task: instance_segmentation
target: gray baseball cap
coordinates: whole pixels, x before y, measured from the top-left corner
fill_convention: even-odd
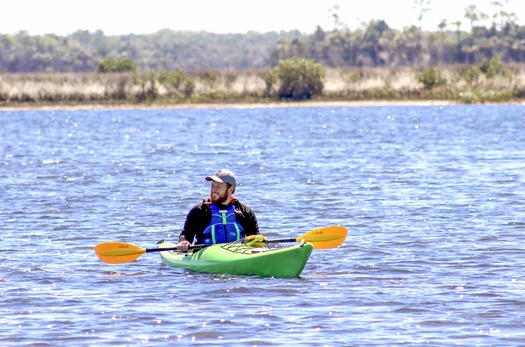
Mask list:
[[[217,171],[214,176],[209,176],[205,177],[206,182],[207,181],[213,181],[221,183],[227,183],[235,187],[236,187],[236,177],[233,172],[227,169],[222,169],[218,171]]]

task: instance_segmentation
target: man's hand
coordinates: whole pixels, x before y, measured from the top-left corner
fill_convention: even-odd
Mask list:
[[[254,235],[251,235],[244,238],[243,243],[245,245],[253,247],[262,247],[266,246],[268,239],[262,235],[258,234]]]
[[[177,244],[177,249],[182,252],[184,253],[188,252],[189,248],[191,245],[191,243],[185,240],[183,240]]]

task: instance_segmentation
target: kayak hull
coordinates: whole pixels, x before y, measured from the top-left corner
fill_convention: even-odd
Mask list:
[[[176,251],[160,251],[163,262],[172,267],[183,268],[197,272],[236,275],[254,275],[264,277],[293,278],[299,276],[307,262],[313,249],[312,245],[308,243],[282,248],[252,247],[237,242],[212,245],[191,253],[184,253]],[[158,248],[169,248],[177,246],[170,242],[162,242]]]

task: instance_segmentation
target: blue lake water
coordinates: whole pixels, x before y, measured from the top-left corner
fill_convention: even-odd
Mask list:
[[[331,346],[525,346],[525,105],[471,106],[419,106],[165,109],[140,110],[0,111],[0,346],[156,346],[173,345],[282,346],[286,345]],[[117,240],[152,249],[160,239],[176,240],[187,211],[209,192],[204,177],[223,167],[235,171],[240,184],[235,195],[256,210],[262,233],[269,238],[294,237],[324,225],[345,225],[350,231],[342,248],[314,251],[300,278],[284,279],[195,274],[162,265],[158,253],[146,254],[131,264],[111,265],[100,262],[92,249],[98,243]]]

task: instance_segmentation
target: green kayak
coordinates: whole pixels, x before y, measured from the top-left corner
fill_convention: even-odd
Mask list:
[[[288,247],[253,247],[237,242],[229,243],[212,245],[193,252],[185,253],[177,251],[160,251],[161,258],[168,265],[177,268],[185,268],[197,272],[238,275],[255,275],[265,277],[290,278],[299,276],[310,256],[314,246],[308,242]],[[159,244],[159,248],[175,248],[176,244],[165,241]]]
[[[250,240],[244,238],[242,242],[235,242],[208,246],[200,245],[191,246],[191,252],[187,253],[177,251],[177,245],[171,242],[161,241],[158,248],[145,248],[122,242],[105,242],[97,244],[93,249],[100,260],[108,264],[120,264],[132,262],[144,254],[152,252],[160,252],[162,260],[170,266],[200,272],[237,275],[256,275],[266,277],[274,277],[287,278],[299,276],[310,256],[313,249],[331,249],[341,246],[345,240],[348,230],[342,226],[330,226],[312,230],[299,237],[269,240],[260,235]],[[290,247],[282,247],[281,244],[287,242],[296,242],[300,243]]]

